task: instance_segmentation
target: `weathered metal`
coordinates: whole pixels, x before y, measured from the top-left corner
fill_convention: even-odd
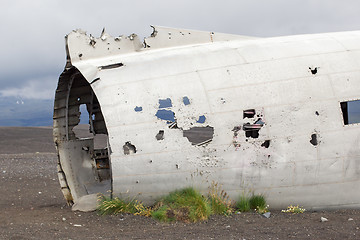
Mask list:
[[[347,123],[347,109],[339,104],[360,98],[360,31],[267,38],[252,38],[240,36],[158,27],[154,27],[154,33],[143,42],[134,34],[127,37],[111,37],[104,31],[98,39],[79,30],[66,35],[67,65],[60,77],[54,104],[54,138],[59,154],[59,178],[65,197],[68,201],[81,202],[82,197],[100,192],[106,193],[110,189],[114,195],[134,197],[149,203],[172,190],[192,186],[206,193],[212,181],[219,182],[234,201],[243,193],[251,192],[265,194],[272,208],[282,208],[290,204],[299,204],[307,208],[360,208],[360,125]],[[80,104],[86,104],[89,115],[89,128],[95,137],[78,139],[72,129],[79,125]],[[94,138],[98,135],[107,135],[106,147],[99,150],[94,147]]]

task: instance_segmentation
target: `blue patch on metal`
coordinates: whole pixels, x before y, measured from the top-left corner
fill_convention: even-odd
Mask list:
[[[167,123],[169,123],[175,122],[175,116],[174,112],[173,112],[170,110],[158,110],[156,114],[154,115],[157,117],[162,120],[165,120],[169,122]]]
[[[206,119],[207,118],[203,115],[201,116],[199,116],[199,118],[197,122],[198,123],[204,123]]]
[[[159,109],[164,108],[168,108],[172,107],[172,103],[170,98],[165,98],[167,99],[159,99]]]
[[[142,107],[141,106],[139,107],[137,106],[133,109],[137,112],[141,112],[142,111]]]
[[[190,101],[188,97],[186,95],[184,98],[183,96],[183,101],[184,105],[189,105],[190,103]]]

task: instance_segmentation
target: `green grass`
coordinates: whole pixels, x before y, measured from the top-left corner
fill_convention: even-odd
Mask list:
[[[236,204],[236,209],[241,212],[246,212],[251,210],[252,209],[261,214],[262,214],[268,211],[268,207],[266,203],[266,199],[265,199],[264,195],[252,195],[250,198],[243,194],[240,198],[238,202]]]
[[[175,191],[164,197],[157,202],[151,215],[154,218],[160,221],[169,222],[174,221],[195,222],[205,220],[210,216],[211,212],[211,208],[209,203],[205,197],[204,197],[198,192],[192,188],[186,188],[184,189]]]
[[[208,197],[203,196],[193,188],[190,187],[174,191],[163,197],[152,207],[147,207],[137,200],[126,201],[117,197],[112,199],[104,196],[99,197],[100,203],[98,207],[99,214],[103,215],[110,214],[127,213],[131,214],[151,217],[157,220],[164,222],[180,221],[185,222],[194,222],[206,220],[212,214],[225,215],[229,215],[234,211],[232,202],[226,192],[216,183],[212,183],[209,189]],[[263,195],[253,195],[248,198],[244,193],[239,199],[235,206],[237,211],[244,212],[250,211],[252,209],[256,210],[259,213],[263,213],[268,211],[265,198]]]
[[[236,204],[236,209],[241,212],[247,212],[251,210],[250,205],[249,198],[247,197],[243,194],[240,198],[238,202]]]
[[[267,207],[265,206],[267,206],[265,197],[262,195],[252,195],[249,200],[250,208],[253,209],[263,209]]]

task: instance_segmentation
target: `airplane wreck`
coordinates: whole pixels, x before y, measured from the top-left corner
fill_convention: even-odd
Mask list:
[[[249,192],[264,194],[272,208],[283,208],[291,204],[299,204],[309,209],[350,208],[360,208],[360,31],[265,38],[261,38],[160,27],[153,27],[153,33],[142,42],[137,35],[113,37],[103,31],[100,37],[96,38],[80,30],[74,31],[66,36],[67,64],[59,79],[54,102],[54,139],[58,153],[58,174],[62,191],[67,202],[80,205],[84,199],[96,200],[96,193],[110,193],[114,196],[133,197],[150,204],[163,195],[173,190],[191,186],[206,194],[212,181],[219,183],[232,199],[237,200],[241,194]],[[74,130],[80,123],[80,106],[86,106],[89,122],[88,137],[78,137]],[[99,147],[96,143],[97,136],[102,136],[106,143]]]

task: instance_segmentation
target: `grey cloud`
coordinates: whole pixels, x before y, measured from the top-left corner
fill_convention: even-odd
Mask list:
[[[55,75],[51,76],[45,76],[34,79],[28,79],[19,86],[7,87],[0,89],[0,96],[5,97],[17,97],[23,99],[51,99],[54,97],[56,86],[56,79],[57,79]]]
[[[45,0],[19,0],[7,2],[0,10],[0,30],[3,34],[0,39],[0,49],[1,53],[0,62],[0,91],[9,93],[9,89],[25,89],[29,84],[29,78],[33,81],[49,76],[55,78],[48,81],[51,86],[55,86],[59,75],[63,68],[65,63],[64,36],[74,29],[80,28],[98,37],[104,26],[111,35],[128,35],[135,32],[142,37],[148,36],[151,32],[150,24],[174,27],[265,37],[284,35],[360,29],[360,16],[357,11],[360,7],[360,2],[356,0],[339,1],[317,0],[225,0],[221,1],[193,0],[172,1],[162,0],[152,0],[122,1],[108,0],[97,2],[80,0],[76,1],[64,0],[49,1]],[[38,86],[42,91],[49,86]]]

